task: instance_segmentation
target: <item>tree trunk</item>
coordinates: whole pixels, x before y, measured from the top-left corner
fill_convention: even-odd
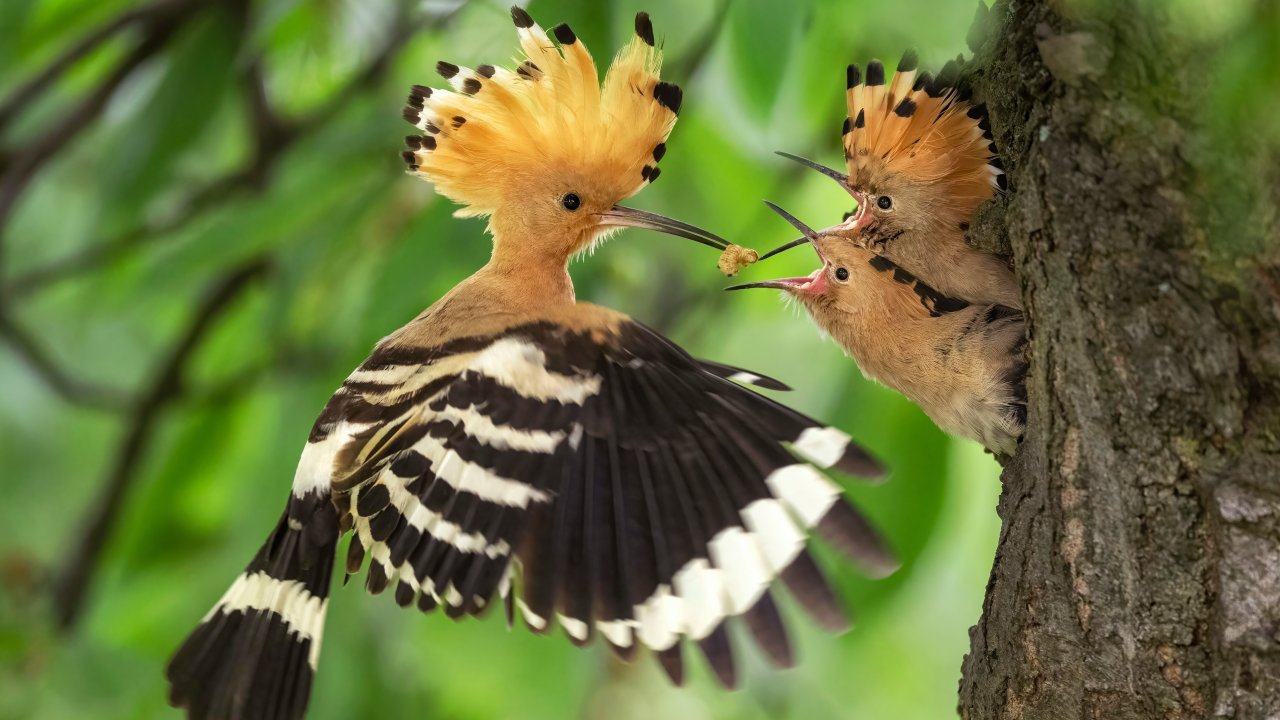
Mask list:
[[[970,40],[976,54],[970,70],[977,100],[986,101],[1011,184],[1007,196],[982,211],[971,232],[979,246],[1012,252],[1030,317],[1029,433],[1016,457],[1005,467],[999,511],[1003,526],[982,615],[963,666],[959,712],[966,719],[1013,718],[1280,718],[1280,273],[1274,238],[1279,151],[1252,135],[1276,122],[1218,94],[1230,43],[1219,37],[1198,48],[1164,16],[1163,2],[999,0],[989,14],[980,8]],[[1252,21],[1275,28],[1280,12],[1263,2]]]

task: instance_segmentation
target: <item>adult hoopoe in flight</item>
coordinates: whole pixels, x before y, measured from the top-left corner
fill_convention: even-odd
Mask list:
[[[816,250],[822,265],[808,276],[748,283],[728,289],[777,288],[789,294],[806,308],[816,323],[852,356],[866,376],[897,390],[921,407],[944,431],[976,440],[994,452],[1007,456],[1014,453],[1026,423],[1026,372],[1024,324],[1022,311],[997,303],[970,302],[943,294],[870,247],[873,240],[859,237],[853,241],[830,231],[817,233],[776,205],[769,205],[803,233],[803,240]]]
[[[970,105],[968,89],[959,82],[960,64],[955,60],[948,62],[936,79],[927,73],[917,75],[917,54],[907,51],[888,85],[880,61],[869,62],[864,76],[857,65],[847,66],[847,115],[842,131],[847,174],[787,153],[778,153],[804,164],[838,181],[857,200],[857,207],[843,222],[824,231],[865,242],[870,248],[915,274],[942,293],[976,303],[995,303],[1014,308],[1023,307],[1017,281],[1005,260],[968,246],[964,236],[976,208],[991,197],[1006,180],[991,134],[984,106]],[[762,260],[785,249],[809,242],[804,237],[761,256]]]
[[[876,533],[820,468],[876,477],[880,466],[845,435],[745,388],[740,382],[781,389],[777,381],[693,357],[652,330],[615,311],[576,301],[566,262],[621,226],[656,229],[723,248],[724,241],[691,225],[616,205],[654,180],[681,102],[680,89],[658,79],[661,58],[647,14],[636,16],[636,37],[620,52],[601,86],[592,58],[567,25],[552,29],[557,44],[520,8],[511,9],[525,59],[517,68],[436,66],[453,90],[414,87],[405,116],[423,132],[408,138],[410,168],[463,207],[459,214],[488,216],[494,246],[490,262],[380,344],[326,404],[305,445],[286,510],[254,559],[176,653],[168,669],[172,701],[195,718],[297,718],[303,714],[317,662],[333,563],[340,535],[352,533],[344,571],[355,575],[367,561],[367,589],[375,594],[391,588],[397,604],[459,616],[480,614],[499,602],[537,633],[559,625],[575,644],[599,637],[624,658],[643,645],[655,652],[674,682],[683,679],[682,638],[695,640],[724,685],[736,677],[724,621],[738,615],[775,664],[791,664],[791,647],[768,588],[777,577],[826,629],[843,629],[846,616],[804,545],[810,527],[873,573],[891,572],[895,564]]]

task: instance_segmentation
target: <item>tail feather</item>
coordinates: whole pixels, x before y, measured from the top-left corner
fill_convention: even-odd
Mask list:
[[[186,709],[191,720],[295,720],[304,714],[319,653],[338,534],[336,512],[327,494],[312,493],[303,498],[292,497],[288,508],[254,559],[181,646],[167,668],[172,705]]]

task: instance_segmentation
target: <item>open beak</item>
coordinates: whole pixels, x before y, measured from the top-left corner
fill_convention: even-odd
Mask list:
[[[726,287],[725,290],[730,291],[755,288],[777,289],[791,291],[799,291],[808,289],[816,280],[813,274],[809,276],[784,278],[742,284]],[[821,267],[817,272],[821,272]]]
[[[795,217],[772,202],[765,201],[766,205],[802,233],[802,237],[765,255],[761,259],[785,249],[807,243],[811,245],[822,262],[821,266],[808,276],[798,277],[782,278],[730,286],[725,290],[737,290],[755,288],[766,288],[797,292],[822,293],[826,288],[826,274],[827,264],[817,244],[819,234]]]
[[[776,151],[775,154],[799,163],[824,175],[831,178],[840,184],[847,190],[849,190],[849,179],[847,175],[838,171],[803,157],[782,151]]]
[[[722,251],[729,245],[728,241],[717,235],[693,225],[681,222],[658,214],[616,205],[611,209],[598,214],[601,227],[632,227],[653,230],[675,236],[689,239]]]
[[[851,188],[848,175],[803,157],[779,151],[776,154],[799,163],[834,180],[856,200],[857,209],[841,223],[824,230],[823,233],[835,233],[850,235],[860,232],[870,218],[867,212],[867,195]],[[759,261],[806,243],[809,238],[801,238],[762,254]]]

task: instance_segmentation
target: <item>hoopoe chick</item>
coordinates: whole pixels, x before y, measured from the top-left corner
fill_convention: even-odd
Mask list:
[[[967,245],[965,234],[976,208],[1002,187],[1006,179],[994,145],[984,107],[969,104],[966,90],[956,87],[960,64],[951,60],[937,78],[917,73],[916,54],[906,53],[887,85],[884,66],[878,61],[869,62],[864,76],[857,65],[847,67],[847,117],[842,131],[847,174],[787,153],[779,154],[802,163],[836,180],[855,198],[858,207],[839,224],[823,232],[859,240],[945,294],[981,304],[994,303],[1021,309],[1020,290],[1005,260]],[[762,255],[762,260],[786,247]]]
[[[866,376],[898,391],[921,407],[940,428],[949,433],[976,440],[992,451],[1005,457],[1014,453],[1026,422],[1024,323],[1021,311],[998,303],[970,303],[942,293],[867,246],[831,232],[817,233],[775,205],[769,205],[804,233],[804,241],[816,250],[822,265],[809,276],[750,283],[728,289],[777,288],[801,303],[820,327],[852,356]]]
[[[463,207],[459,215],[488,215],[494,250],[488,263],[405,326],[384,339],[333,395],[310,432],[284,513],[259,553],[176,653],[168,668],[172,701],[195,718],[301,718],[317,664],[335,552],[341,534],[352,533],[344,569],[349,577],[367,565],[366,588],[376,594],[392,588],[396,603],[461,618],[503,604],[509,624],[518,611],[527,627],[542,634],[557,626],[581,645],[598,635],[623,658],[647,646],[676,683],[683,678],[682,642],[695,641],[724,685],[736,682],[726,620],[738,616],[774,663],[791,665],[792,649],[769,589],[778,577],[822,626],[839,631],[848,621],[805,545],[811,528],[874,574],[888,573],[895,565],[879,536],[821,469],[877,477],[881,467],[844,434],[752,391],[742,383],[785,390],[770,378],[693,357],[649,328],[615,311],[576,301],[566,262],[623,225],[656,229],[724,249],[724,241],[694,226],[616,204],[654,180],[682,98],[679,88],[658,78],[661,59],[647,14],[636,16],[636,37],[618,54],[601,85],[591,56],[567,26],[554,27],[555,42],[520,8],[511,9],[525,59],[517,68],[438,66],[453,90],[414,89],[406,117],[425,134],[411,137],[410,168]]]

